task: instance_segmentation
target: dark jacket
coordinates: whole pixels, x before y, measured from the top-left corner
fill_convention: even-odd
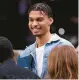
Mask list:
[[[41,79],[39,77],[29,70],[18,66],[16,64],[13,60],[8,60],[6,61],[2,64],[0,66],[0,79]]]

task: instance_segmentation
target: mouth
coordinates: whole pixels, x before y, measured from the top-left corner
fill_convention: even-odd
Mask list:
[[[33,32],[38,32],[40,30],[36,28],[35,28],[31,30],[33,30]]]

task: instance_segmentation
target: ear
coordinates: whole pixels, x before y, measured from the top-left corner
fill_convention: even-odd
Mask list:
[[[51,16],[49,19],[49,25],[51,25],[54,21],[54,20]]]

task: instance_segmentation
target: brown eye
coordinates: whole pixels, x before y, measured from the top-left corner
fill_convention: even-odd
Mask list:
[[[37,21],[39,21],[39,22],[43,21],[43,18],[38,18]]]
[[[33,22],[33,19],[29,18],[29,21],[32,22]]]

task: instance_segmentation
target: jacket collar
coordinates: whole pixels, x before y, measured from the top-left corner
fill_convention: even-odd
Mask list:
[[[21,58],[27,56],[31,54],[33,56],[35,56],[35,52],[36,44],[37,44],[35,40],[35,43],[34,43],[28,47],[26,48],[26,52],[25,53],[20,55]],[[60,38],[56,33],[54,34],[50,34],[52,35],[51,39],[46,43],[56,42],[54,41],[60,40]]]
[[[47,43],[56,42],[54,41],[60,40],[60,38],[55,32],[54,34],[50,34],[52,35],[51,38]],[[35,50],[33,49],[35,48],[37,43],[36,44],[36,40],[35,43],[31,45],[31,50]]]
[[[51,38],[47,43],[50,43],[61,39],[60,38],[55,32],[54,34],[50,34],[52,35]]]
[[[47,43],[55,42],[56,41],[60,40],[60,38],[56,33],[54,34],[50,34],[52,35],[51,38]],[[31,48],[30,46],[31,53],[32,51],[31,55],[33,55],[35,53],[35,49],[37,42],[36,44],[36,40],[34,44],[32,44]]]

